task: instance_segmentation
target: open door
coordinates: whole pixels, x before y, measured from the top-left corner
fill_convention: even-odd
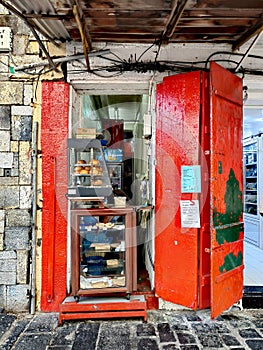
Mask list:
[[[244,267],[243,254],[243,240],[244,236],[243,223],[243,210],[242,191],[243,187],[242,152],[242,131],[243,125],[242,114],[243,95],[242,88],[242,80],[217,64],[212,61],[210,71],[210,92],[211,103],[210,122],[211,128],[210,132],[211,138],[211,182],[210,186],[211,196],[211,213],[212,217],[211,228],[211,316],[214,318],[242,298],[243,288],[243,271]]]
[[[163,82],[157,86],[157,112],[156,135],[156,193],[155,230],[156,234],[155,247],[155,287],[156,295],[167,301],[186,306],[190,308],[197,309],[199,305],[198,281],[199,277],[199,227],[194,227],[181,228],[180,201],[199,201],[199,193],[182,193],[181,186],[181,172],[182,166],[198,166],[200,162],[200,136],[201,132],[200,125],[201,85],[202,72],[193,72],[164,78]]]
[[[155,266],[155,287],[156,295],[164,300],[194,309],[211,308],[211,316],[215,317],[242,297],[243,283],[243,237],[242,202],[242,81],[215,63],[211,63],[211,74],[204,72],[194,72],[166,77],[157,87],[156,157],[156,213]]]

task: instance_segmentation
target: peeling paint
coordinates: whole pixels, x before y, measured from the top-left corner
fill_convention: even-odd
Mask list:
[[[213,217],[214,224],[216,231],[216,241],[220,244],[224,244],[224,242],[233,242],[237,241],[239,237],[241,232],[243,232],[242,213],[243,208],[242,199],[242,192],[239,183],[236,178],[235,173],[231,167],[228,180],[226,184],[226,190],[224,198],[224,201],[226,205],[226,210],[224,214],[220,213],[215,210]]]
[[[221,273],[229,271],[243,264],[243,256],[242,252],[238,252],[237,256],[235,256],[232,252],[225,256],[224,260],[224,264],[219,267],[219,270]]]

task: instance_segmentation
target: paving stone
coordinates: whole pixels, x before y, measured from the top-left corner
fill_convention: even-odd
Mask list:
[[[252,320],[252,322],[256,327],[257,328],[262,329],[263,327],[263,319],[260,319],[256,320]]]
[[[240,343],[234,336],[227,334],[222,334],[221,337],[226,345],[229,346],[235,346],[240,345]]]
[[[186,315],[187,320],[191,322],[198,321],[202,321],[200,317],[199,316],[194,314],[193,315],[189,314],[191,315]]]
[[[22,319],[22,320],[17,321],[11,329],[9,334],[8,335],[8,336],[1,345],[1,350],[7,350],[11,349],[14,344],[17,340],[17,339],[24,330],[30,321],[27,319]]]
[[[5,332],[9,329],[16,318],[16,316],[12,315],[10,315],[0,314],[0,338],[2,337]]]
[[[142,323],[144,324],[138,324],[137,327],[137,332],[136,330],[137,336],[141,337],[148,336],[156,336],[156,334],[155,330],[154,325],[146,323]]]
[[[234,328],[240,328],[238,329],[245,328],[249,328],[251,327],[251,323],[250,321],[236,320],[232,320],[228,323]]]
[[[189,330],[189,329],[188,325],[184,324],[175,324],[171,325],[172,330],[176,332],[179,331],[185,331]]]
[[[46,350],[71,350],[72,348],[71,344],[70,346],[48,346]]]
[[[159,349],[157,344],[156,340],[152,339],[148,339],[144,338],[139,340],[137,350],[157,350]]]
[[[85,344],[85,349],[90,350],[96,349],[95,348],[97,339],[100,325],[99,323],[84,323],[80,324],[76,331],[76,335],[75,340],[73,344],[72,350],[79,350],[83,349],[83,344]]]
[[[250,349],[255,350],[262,350],[263,348],[263,340],[247,340],[246,343],[248,345]]]
[[[196,339],[195,338],[192,334],[184,332],[185,333],[181,332],[183,333],[177,333],[177,334],[180,344],[187,344],[196,343]]]
[[[206,334],[199,334],[197,335],[199,339],[201,344],[205,347],[212,348],[218,348],[223,347],[223,344],[219,336],[219,335],[208,333]]]
[[[213,333],[228,333],[230,332],[226,325],[224,323],[220,322],[210,322],[212,323],[206,322],[201,322],[197,323],[193,322],[195,323],[191,323],[192,328],[198,333],[208,332]]]
[[[246,338],[261,338],[261,335],[254,329],[248,328],[250,329],[243,329],[239,330],[239,333],[241,337]]]
[[[42,350],[46,350],[46,346],[47,346],[50,340],[51,336],[51,334],[26,334],[28,335],[23,335],[18,341],[12,349],[13,350],[27,350],[31,349]]]
[[[33,319],[26,330],[27,333],[39,333],[52,332],[55,328],[57,326],[58,320],[57,322],[57,317],[56,315],[47,313],[48,314],[45,314],[35,315]]]
[[[174,344],[169,344],[167,345],[163,345],[162,350],[178,350],[182,348],[180,348]]]
[[[126,324],[126,322],[119,323],[119,322],[114,323],[112,322],[108,322],[106,323],[102,323],[100,329],[100,336],[97,348],[97,350],[129,350],[131,349],[130,344],[130,331],[129,324]]]
[[[180,350],[199,350],[199,347],[196,345],[183,345],[185,346],[180,346]]]
[[[176,340],[174,335],[168,323],[162,323],[157,325],[158,330],[160,339],[160,342],[175,342]]]
[[[51,342],[50,343],[51,346],[63,346],[72,345],[75,339],[76,335],[76,325],[74,324],[68,324],[67,323],[63,324],[63,327],[57,327],[54,333],[53,333]]]

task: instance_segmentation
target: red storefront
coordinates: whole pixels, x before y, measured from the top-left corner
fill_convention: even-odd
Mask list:
[[[89,309],[95,306],[80,306],[77,300],[71,302],[65,313],[74,318],[97,317],[144,316],[146,307],[158,307],[153,301],[153,293],[157,298],[193,309],[211,308],[211,316],[215,317],[242,298],[243,286],[243,230],[242,205],[242,80],[213,62],[209,72],[198,71],[166,77],[156,90],[156,136],[154,140],[156,147],[155,181],[156,199],[153,204],[155,230],[154,287],[151,292],[151,302],[139,303],[124,307],[111,302],[104,310],[99,303],[95,305],[101,312],[92,317]],[[72,282],[67,269],[68,259],[71,260],[71,274],[74,267],[75,258],[69,257],[67,234],[69,212],[67,195],[68,177],[67,141],[69,132],[69,85],[61,81],[47,81],[42,83],[42,113],[41,132],[43,195],[42,228],[42,278],[41,311],[60,311],[62,303],[72,292],[72,285],[67,288]],[[136,295],[136,273],[134,272],[130,293]],[[129,261],[136,261],[136,250],[131,250]],[[128,226],[133,226],[131,217]],[[129,263],[132,269],[135,265]]]

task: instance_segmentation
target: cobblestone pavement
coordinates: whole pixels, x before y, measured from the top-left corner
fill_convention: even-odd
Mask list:
[[[185,350],[206,349],[263,349],[263,309],[251,310],[245,309],[243,310],[231,310],[214,320],[210,319],[209,310],[195,311],[166,311],[162,310],[148,311],[148,319],[145,323],[141,319],[77,321],[65,321],[62,326],[58,326],[58,314],[52,313],[47,314],[41,313],[33,315],[26,315],[0,314],[0,350],[56,350],[81,350],[170,350],[181,349]]]

